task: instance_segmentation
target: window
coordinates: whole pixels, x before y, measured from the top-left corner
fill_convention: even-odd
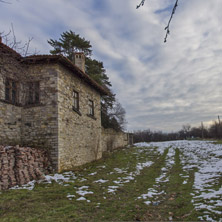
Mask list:
[[[94,116],[94,102],[91,100],[89,100],[89,114],[90,116]]]
[[[40,83],[38,82],[28,82],[28,91],[27,100],[27,104],[38,104],[40,101]]]
[[[5,99],[6,101],[11,103],[13,104],[17,104],[18,102],[18,85],[17,87],[18,83],[17,82],[11,79],[7,78],[6,77],[5,88]]]
[[[76,109],[74,110],[79,111],[79,93],[75,91],[73,91],[73,103],[74,101],[73,109]]]

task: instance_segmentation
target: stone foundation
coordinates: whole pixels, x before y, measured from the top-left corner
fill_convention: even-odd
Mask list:
[[[17,185],[23,185],[33,180],[38,180],[44,178],[44,174],[48,174],[51,170],[50,163],[47,153],[43,150],[26,147],[0,146],[0,190],[4,190]]]

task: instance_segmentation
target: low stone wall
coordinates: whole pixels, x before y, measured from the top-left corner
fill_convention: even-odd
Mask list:
[[[102,141],[102,151],[104,152],[109,151],[113,151],[113,150],[118,148],[123,147],[129,144],[129,142],[128,133],[120,132],[118,132],[112,129],[106,129],[102,128],[102,137],[101,135]]]
[[[38,149],[26,147],[22,147],[16,146],[17,147],[7,146],[0,146],[0,190],[4,190],[17,185],[22,185],[28,183],[29,181],[36,180],[44,178],[44,174],[48,174],[51,170],[50,166],[50,162],[46,151]]]

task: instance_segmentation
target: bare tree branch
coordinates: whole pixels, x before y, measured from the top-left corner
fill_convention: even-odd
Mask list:
[[[175,14],[176,9],[178,5],[178,0],[176,0],[175,4],[171,13],[171,15],[167,25],[165,28],[166,32],[166,37],[165,35],[164,42],[166,43],[167,42],[167,38],[170,33],[170,24],[174,14]]]
[[[15,33],[13,24],[11,24],[11,28],[8,33],[5,34],[5,32],[0,32],[0,35],[5,45],[6,45],[13,49],[23,56],[34,55],[38,54],[38,53],[35,49],[35,52],[31,53],[29,51],[30,44],[33,39],[34,38],[29,38],[23,45],[22,41],[17,41],[16,35]]]
[[[24,47],[25,51],[24,52],[24,56],[27,56],[28,54],[29,47],[31,42],[33,39],[34,38],[29,38],[27,42],[25,43]]]
[[[141,0],[141,2],[138,6],[137,4],[136,10],[137,9],[144,5],[145,1],[146,0]]]
[[[170,18],[166,27],[165,26],[166,34],[164,39],[164,43],[168,42],[167,41],[167,38],[170,33],[170,24],[174,14],[175,14],[177,6],[178,6],[178,1],[180,0],[175,0],[175,4],[172,10]],[[144,5],[145,1],[146,0],[141,0],[140,4],[136,7],[137,9]]]

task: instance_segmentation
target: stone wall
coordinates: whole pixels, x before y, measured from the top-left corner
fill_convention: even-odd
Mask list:
[[[58,159],[58,109],[57,102],[58,98],[57,87],[57,65],[51,64],[25,64],[17,53],[1,44],[0,45],[0,127],[0,144],[13,145],[17,144],[34,147],[41,147],[46,149],[50,152],[54,167],[57,171]],[[27,83],[38,81],[40,85],[40,102],[37,104],[27,105]],[[5,100],[5,81],[7,77],[17,82],[17,95],[18,99],[16,104],[11,104]]]
[[[120,132],[118,132],[112,129],[104,129],[103,127],[102,132],[102,148],[103,152],[109,151],[113,151],[113,150],[118,148],[123,147],[129,144],[129,140],[128,135],[129,137],[128,133]]]
[[[5,147],[0,145],[0,190],[7,189],[16,185],[23,185],[33,180],[38,180],[44,178],[44,174],[48,174],[51,171],[50,162],[46,151],[27,147],[17,147],[19,146],[14,147],[10,146]]]
[[[21,131],[22,141],[24,145],[34,147],[38,147],[43,148],[49,151],[55,170],[57,170],[58,160],[58,104],[57,100],[58,96],[57,89],[57,65],[51,64],[43,64],[45,65],[39,64],[32,64],[28,69],[29,77],[34,81],[39,81],[40,85],[40,103],[36,105],[29,105],[25,106],[22,110],[22,127]]]
[[[25,72],[24,66],[20,62],[21,57],[11,49],[7,47],[0,43],[0,127],[0,144],[6,144],[11,145],[18,144],[21,140],[21,106],[15,106],[10,104],[5,101],[5,83],[6,77],[17,81],[24,78]],[[21,103],[22,94],[20,94],[18,99],[18,103]],[[21,87],[21,84],[18,84],[19,91]]]
[[[0,101],[0,144],[10,145],[14,145],[21,144],[21,107],[19,107],[9,104],[5,103]]]
[[[101,125],[100,94],[82,80],[78,78],[66,69],[61,69],[63,68],[59,66],[58,92],[59,91],[58,97],[59,121],[59,171],[65,170],[77,166],[87,163],[102,157],[101,140]],[[79,93],[79,112],[73,111],[73,89]],[[94,117],[89,116],[89,106],[88,102],[90,98],[94,103]]]
[[[27,146],[43,148],[49,152],[55,171],[67,170],[80,165],[93,161],[102,157],[102,152],[124,146],[128,144],[127,136],[123,133],[107,130],[101,130],[101,114],[100,93],[93,87],[87,83],[87,79],[84,75],[76,77],[75,72],[71,65],[61,60],[50,60],[51,57],[39,56],[37,60],[33,57],[24,59],[14,51],[3,44],[0,44],[0,144],[14,145],[17,144]],[[6,101],[5,90],[5,81],[7,77],[12,79],[7,81],[11,83],[15,81],[18,88],[17,101],[14,105]],[[31,105],[27,102],[30,95],[29,90],[30,82],[38,82],[40,89],[39,102]],[[73,90],[79,93],[79,111],[73,109],[74,102],[73,97]],[[94,102],[94,115],[89,115],[89,100]]]

